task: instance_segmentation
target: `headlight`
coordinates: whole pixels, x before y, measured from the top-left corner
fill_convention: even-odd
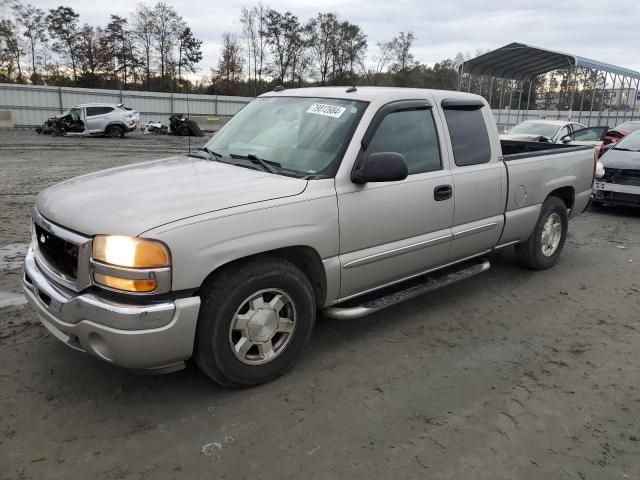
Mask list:
[[[603,177],[605,173],[604,165],[603,165],[601,161],[597,161],[596,165],[595,174],[595,178],[597,178],[599,179]]]
[[[138,293],[164,293],[170,290],[171,271],[170,266],[170,254],[168,248],[160,242],[136,237],[99,235],[93,238],[92,265],[92,276],[95,284],[115,290]]]
[[[148,268],[168,266],[170,263],[168,248],[159,242],[135,237],[97,235],[93,241],[93,259],[117,266],[133,268]]]

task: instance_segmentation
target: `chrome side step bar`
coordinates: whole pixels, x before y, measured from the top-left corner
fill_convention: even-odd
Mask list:
[[[329,318],[347,320],[358,318],[375,312],[429,292],[487,271],[490,267],[490,263],[487,259],[477,263],[469,264],[467,263],[465,267],[454,270],[450,268],[446,270],[429,274],[422,277],[420,282],[412,281],[410,286],[401,289],[402,285],[396,287],[390,292],[371,299],[371,294],[366,295],[366,300],[362,303],[351,306],[357,299],[347,302],[342,306],[334,306],[324,309],[324,315]],[[389,289],[383,289],[383,291],[389,291]]]

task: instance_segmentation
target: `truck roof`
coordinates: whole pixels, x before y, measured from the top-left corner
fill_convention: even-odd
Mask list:
[[[423,89],[396,87],[356,87],[355,91],[348,91],[353,87],[343,86],[338,87],[314,87],[291,89],[286,89],[279,91],[273,91],[265,93],[260,97],[285,96],[297,97],[296,96],[312,97],[331,98],[353,100],[372,101],[382,99],[410,99],[415,95],[428,92],[433,95],[438,99],[446,98],[449,99],[482,99],[479,95],[463,92],[444,90]]]

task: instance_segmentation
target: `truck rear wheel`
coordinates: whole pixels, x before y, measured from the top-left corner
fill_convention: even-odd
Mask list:
[[[313,288],[304,273],[290,262],[278,258],[262,257],[226,269],[212,279],[201,291],[202,303],[198,321],[195,351],[195,359],[200,368],[214,380],[224,386],[232,388],[246,387],[267,382],[276,378],[292,367],[301,355],[315,325],[316,307]]]
[[[537,270],[548,269],[555,264],[565,244],[568,227],[568,219],[567,208],[563,201],[556,197],[548,197],[543,204],[539,218],[532,233],[526,242],[515,245],[516,256],[521,264],[528,268]]]

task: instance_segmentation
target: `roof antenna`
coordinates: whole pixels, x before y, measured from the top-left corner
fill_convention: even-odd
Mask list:
[[[356,92],[358,91],[356,86],[354,85],[350,86],[352,87],[347,88],[346,93],[351,93]]]
[[[273,90],[275,92],[280,92],[285,90],[285,88],[281,85],[276,86]]]

